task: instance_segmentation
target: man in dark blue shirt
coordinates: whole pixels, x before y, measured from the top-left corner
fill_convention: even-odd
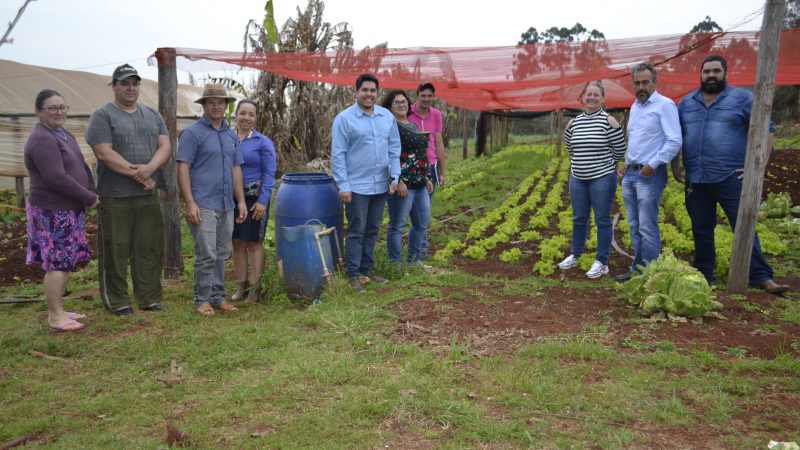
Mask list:
[[[748,133],[753,96],[751,92],[726,84],[727,62],[721,56],[713,55],[706,58],[701,67],[701,88],[683,98],[678,107],[683,141],[682,148],[682,159],[686,174],[685,181],[677,162],[677,157],[673,161],[673,173],[678,181],[685,182],[686,207],[692,223],[692,230],[695,243],[695,252],[693,265],[713,284],[716,259],[714,234],[717,218],[717,203],[723,208],[732,228],[735,228],[741,192]],[[789,286],[777,284],[773,279],[773,272],[763,255],[757,234],[754,241],[749,274],[749,284],[775,294],[787,291]],[[774,124],[770,124],[769,149],[774,138]]]

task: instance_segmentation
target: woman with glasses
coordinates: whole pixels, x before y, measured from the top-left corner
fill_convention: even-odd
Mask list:
[[[84,318],[83,314],[65,311],[62,305],[62,298],[69,276],[78,262],[90,260],[91,254],[85,231],[86,209],[98,206],[100,198],[96,195],[92,174],[84,159],[75,137],[63,128],[69,108],[60,94],[47,88],[38,94],[34,104],[39,120],[24,147],[24,161],[30,177],[29,196],[26,209],[27,215],[28,243],[25,262],[30,265],[39,264],[45,272],[43,284],[48,307],[47,323],[50,329],[56,331],[77,331],[85,326],[77,320]]]
[[[411,228],[409,233],[406,263],[419,264],[421,239],[426,235],[431,213],[429,195],[433,190],[433,184],[428,175],[427,149],[429,140],[427,135],[421,133],[415,124],[408,120],[411,102],[406,93],[401,90],[391,90],[383,99],[382,106],[390,110],[396,119],[401,142],[401,152],[400,157],[401,173],[397,190],[394,195],[389,197],[388,204],[390,218],[387,230],[387,238],[388,256],[391,261],[401,263],[402,236],[407,220],[411,218]]]
[[[585,108],[584,112],[570,121],[565,129],[564,138],[570,157],[569,193],[573,211],[572,253],[557,265],[562,271],[576,266],[584,248],[588,232],[589,212],[593,208],[597,229],[597,253],[596,258],[586,275],[590,279],[599,278],[609,272],[608,263],[613,232],[610,213],[617,186],[616,165],[624,158],[625,144],[623,131],[618,122],[603,109],[604,87],[599,80],[587,84],[581,96],[581,100]]]
[[[235,109],[236,129],[244,162],[242,166],[245,200],[248,210],[248,216],[243,223],[234,225],[233,238],[233,252],[234,268],[239,286],[231,300],[243,300],[248,303],[258,303],[261,297],[261,280],[265,265],[265,254],[263,244],[269,211],[270,200],[275,180],[276,166],[276,155],[274,146],[271,140],[254,129],[258,113],[257,104],[250,100],[241,100]],[[234,214],[238,216],[238,209]]]

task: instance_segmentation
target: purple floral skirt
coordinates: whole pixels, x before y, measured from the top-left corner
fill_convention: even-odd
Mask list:
[[[27,216],[28,242],[26,257],[26,265],[41,264],[42,269],[46,271],[57,271],[70,272],[74,270],[76,263],[89,260],[91,256],[91,250],[87,240],[85,226],[86,216],[84,211],[62,210],[47,210],[34,206],[29,203],[26,208]]]

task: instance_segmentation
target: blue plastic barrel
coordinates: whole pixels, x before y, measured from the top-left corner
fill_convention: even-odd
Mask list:
[[[335,247],[331,242],[332,235],[328,234],[320,237],[320,245],[318,246],[314,235],[324,229],[318,221],[313,221],[308,224],[289,227],[282,227],[282,237],[283,257],[282,261],[285,287],[288,297],[292,299],[305,299],[310,300],[318,298],[325,283],[325,273],[334,271],[333,258],[331,249]],[[326,261],[324,266],[322,258]]]
[[[343,245],[343,220],[341,203],[338,197],[338,192],[332,176],[324,173],[288,173],[283,175],[281,183],[276,195],[274,215],[275,219],[276,245],[276,252],[279,260],[284,258],[282,233],[284,227],[290,227],[298,225],[304,225],[310,220],[318,220],[326,227],[336,227],[340,245]],[[334,260],[338,261],[339,256],[334,243],[332,249]]]

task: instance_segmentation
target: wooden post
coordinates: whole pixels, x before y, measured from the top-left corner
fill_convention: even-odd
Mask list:
[[[623,132],[627,133],[627,126],[629,115],[630,109],[625,109],[623,115],[623,119],[621,125]]]
[[[183,272],[184,267],[181,253],[180,206],[178,191],[176,166],[177,142],[177,89],[176,52],[174,48],[158,48],[155,53],[158,63],[159,101],[159,111],[166,123],[168,130],[172,153],[169,159],[162,169],[166,182],[166,189],[161,194],[165,244],[164,261],[164,277],[170,279],[177,279]]]
[[[557,156],[561,156],[562,138],[563,132],[562,128],[563,116],[563,109],[559,109],[557,114],[556,123],[556,131],[557,135],[556,142],[556,152]]]
[[[478,157],[488,153],[486,150],[486,143],[488,123],[489,122],[488,115],[485,111],[481,111],[478,115],[476,126],[476,137],[475,156]]]
[[[468,157],[468,141],[469,135],[468,118],[468,114],[466,110],[462,110],[463,118],[463,131],[462,135],[463,139],[462,148],[462,159],[466,160]]]
[[[24,181],[24,177],[17,176],[15,179],[16,196],[17,204],[17,208],[25,208],[25,198]]]
[[[485,153],[487,156],[490,155],[494,147],[495,136],[494,131],[496,127],[495,126],[496,117],[494,115],[490,115],[487,122],[488,126],[487,129],[487,133],[488,145]]]
[[[502,129],[501,146],[504,148],[508,146],[510,125],[510,120],[508,116],[502,116]]]
[[[759,47],[756,80],[752,110],[749,127],[742,192],[737,217],[727,288],[727,293],[740,294],[746,291],[749,279],[748,275],[761,197],[764,174],[770,150],[767,145],[773,100],[781,28],[785,12],[785,0],[767,0],[762,25]]]

